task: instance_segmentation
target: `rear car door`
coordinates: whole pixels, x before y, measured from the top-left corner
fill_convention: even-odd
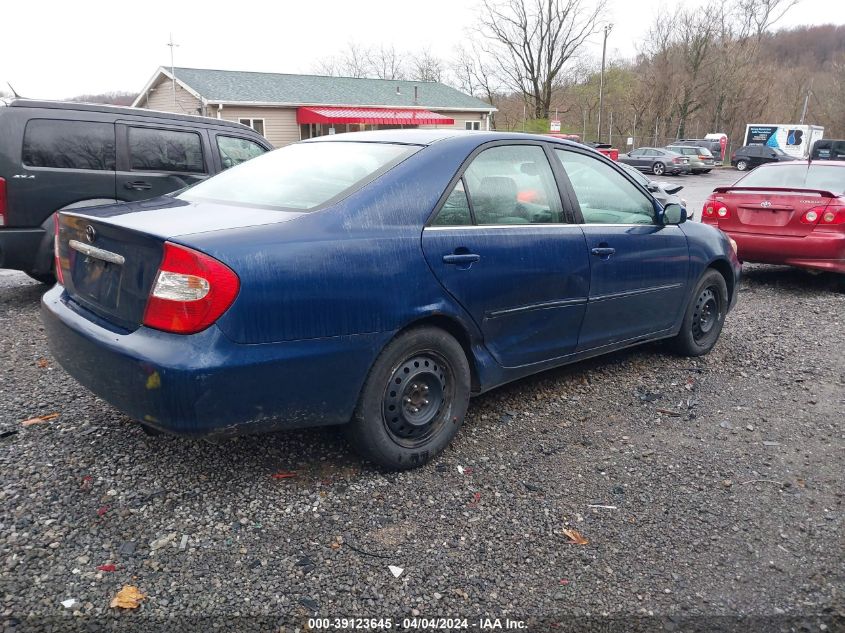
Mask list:
[[[610,164],[575,149],[556,149],[555,153],[563,167],[580,216],[590,258],[590,283],[589,298],[576,351],[582,351],[646,337],[671,330],[683,309],[689,269],[689,252],[686,237],[679,226],[663,226],[656,223],[656,211],[653,199]]]
[[[500,364],[506,367],[516,367],[540,362],[572,353],[576,346],[588,295],[589,266],[583,233],[564,210],[546,150],[542,144],[506,144],[498,143],[478,151],[464,171],[456,176],[438,210],[423,231],[422,244],[427,262],[443,286],[470,315],[482,332],[486,347]]]
[[[173,126],[160,126],[131,122],[117,124],[118,156],[118,170],[116,176],[116,192],[119,199],[129,201],[149,199],[181,189],[207,178],[212,171],[210,159],[211,153],[206,130]]]

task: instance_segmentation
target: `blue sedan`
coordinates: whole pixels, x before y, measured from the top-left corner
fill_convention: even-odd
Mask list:
[[[737,294],[740,266],[730,239],[712,226],[685,222],[686,212],[678,205],[661,206],[635,179],[597,152],[576,143],[527,135],[426,130],[393,130],[322,137],[285,147],[223,172],[173,197],[57,213],[56,270],[59,283],[42,298],[42,314],[54,358],[78,381],[150,430],[180,434],[221,435],[320,425],[344,425],[351,444],[369,459],[387,468],[402,469],[423,465],[444,449],[464,421],[470,396],[533,373],[644,342],[667,338],[681,355],[702,355],[714,346]]]

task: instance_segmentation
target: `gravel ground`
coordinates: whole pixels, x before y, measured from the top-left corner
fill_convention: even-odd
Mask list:
[[[139,427],[74,382],[51,360],[37,314],[41,287],[16,272],[0,271],[0,596],[0,631],[55,630],[114,625],[121,630],[212,630],[211,618],[225,630],[304,630],[309,616],[391,618],[400,630],[402,617],[461,616],[477,631],[481,616],[527,620],[529,629],[592,630],[583,618],[609,615],[621,630],[687,630],[692,622],[727,631],[737,616],[749,617],[738,630],[842,630],[844,580],[843,503],[845,388],[845,298],[833,279],[777,267],[747,266],[740,299],[714,352],[699,360],[669,356],[660,345],[645,346],[526,379],[473,400],[465,427],[445,454],[422,470],[387,475],[354,457],[333,429],[239,438],[220,444],[145,435]],[[136,611],[109,608],[111,598],[126,583],[147,595]],[[577,529],[590,543],[570,544],[563,530]],[[56,413],[57,419],[24,427],[23,419]],[[272,478],[291,470],[295,478]],[[387,566],[403,569],[397,579]]]

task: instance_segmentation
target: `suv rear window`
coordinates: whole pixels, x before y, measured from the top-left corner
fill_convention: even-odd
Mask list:
[[[130,127],[128,131],[130,161],[131,169],[137,171],[151,171],[205,173],[201,141],[199,133],[149,128]]]
[[[186,200],[206,200],[276,209],[310,210],[347,194],[367,180],[382,173],[419,149],[418,147],[392,144],[336,141],[323,141],[293,144],[257,157],[223,172],[188,189],[177,197]]]
[[[22,157],[23,164],[32,167],[43,167],[73,169],[115,171],[115,138],[114,125],[107,123],[41,119],[33,119],[28,122],[24,134]]]

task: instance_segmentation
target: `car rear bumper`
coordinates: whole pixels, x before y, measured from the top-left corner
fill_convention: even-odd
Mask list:
[[[127,415],[157,429],[176,434],[201,435],[223,435],[345,423],[349,421],[371,363],[389,338],[389,333],[370,334],[254,345],[232,343],[215,325],[195,335],[175,335],[143,327],[129,334],[114,332],[68,298],[62,286],[57,285],[42,298],[42,319],[53,356],[73,378]]]
[[[36,228],[0,228],[0,268],[6,268],[18,270],[29,271],[34,269],[38,254],[45,232],[41,227]]]
[[[815,231],[805,236],[782,236],[735,232],[729,232],[730,236],[737,242],[739,258],[744,261],[774,264],[781,264],[817,270],[845,273],[845,233]]]

